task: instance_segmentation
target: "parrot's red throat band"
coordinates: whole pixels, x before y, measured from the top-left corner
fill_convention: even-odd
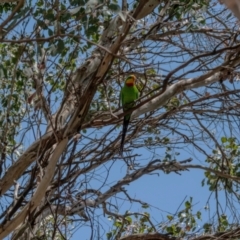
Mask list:
[[[134,83],[126,83],[126,85],[130,87],[134,86]]]

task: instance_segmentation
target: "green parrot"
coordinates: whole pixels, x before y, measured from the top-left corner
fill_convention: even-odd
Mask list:
[[[131,76],[128,76],[122,89],[121,90],[120,94],[120,98],[124,112],[130,109],[134,106],[135,102],[138,98],[139,96],[139,92],[135,84],[136,78],[134,75],[129,75]],[[124,116],[123,125],[122,136],[120,148],[120,153],[122,156],[123,151],[125,136],[128,128],[129,120],[130,122],[131,113],[128,114]]]

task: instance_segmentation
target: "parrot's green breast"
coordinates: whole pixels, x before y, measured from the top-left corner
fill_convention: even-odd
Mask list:
[[[129,86],[124,86],[121,91],[121,99],[123,107],[124,107],[125,104],[128,104],[135,101],[135,100],[139,98],[138,97],[139,93],[137,87],[135,86],[127,87]]]

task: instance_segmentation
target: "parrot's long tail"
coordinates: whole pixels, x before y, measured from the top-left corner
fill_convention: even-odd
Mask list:
[[[120,148],[120,155],[122,156],[123,154],[124,142],[128,127],[130,120],[130,115],[128,115],[124,117],[123,123],[122,136]]]

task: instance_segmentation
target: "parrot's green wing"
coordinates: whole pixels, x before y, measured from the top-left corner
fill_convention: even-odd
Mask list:
[[[120,98],[119,98],[122,108],[123,106],[123,100],[124,102],[123,98],[123,94],[124,96],[123,91],[123,87],[120,92]]]

